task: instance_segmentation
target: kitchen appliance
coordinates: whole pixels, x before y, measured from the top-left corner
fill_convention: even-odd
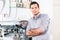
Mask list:
[[[19,25],[16,25],[17,29],[15,30],[19,29],[18,30],[17,32],[19,36],[19,40],[29,40],[27,36],[26,35],[26,30],[28,23],[28,21],[24,20],[20,21],[19,20]]]
[[[8,23],[5,22],[4,24],[6,25],[2,25],[1,23],[0,28],[0,35],[1,39],[3,37],[11,37],[12,35],[13,39],[14,40],[28,40],[28,37],[26,35],[26,30],[28,23],[28,21],[26,20],[22,20],[20,21],[15,22],[17,23],[13,22],[15,23],[12,22],[11,24],[7,22]],[[8,24],[9,24],[9,25],[8,26]],[[3,33],[3,34],[2,35],[2,33]]]

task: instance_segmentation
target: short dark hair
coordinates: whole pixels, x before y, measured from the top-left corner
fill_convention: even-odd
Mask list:
[[[39,9],[39,4],[35,1],[34,1],[30,3],[30,7],[31,9],[31,5],[36,4],[37,4],[37,5]]]

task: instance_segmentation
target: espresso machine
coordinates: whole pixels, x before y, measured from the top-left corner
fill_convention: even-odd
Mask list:
[[[24,20],[20,21],[19,20],[19,24],[16,24],[16,28],[17,27],[14,31],[14,40],[29,40],[27,36],[26,35],[26,30],[28,23],[28,21]]]
[[[8,23],[10,24],[9,26],[7,22],[7,25],[2,25],[1,23],[0,28],[0,36],[1,38],[6,37],[10,37],[14,39],[12,40],[29,40],[29,39],[26,35],[26,30],[28,23],[28,21],[26,20],[23,20],[19,21],[15,22],[17,23],[13,22],[12,21],[13,24]],[[4,24],[5,24],[5,23],[4,22]],[[3,34],[2,35],[2,33],[3,33]]]

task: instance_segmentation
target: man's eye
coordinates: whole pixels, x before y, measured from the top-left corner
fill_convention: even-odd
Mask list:
[[[33,9],[35,8],[30,8]]]

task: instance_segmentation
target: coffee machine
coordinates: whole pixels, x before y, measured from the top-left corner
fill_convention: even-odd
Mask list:
[[[29,40],[29,39],[26,35],[26,30],[28,23],[28,21],[26,20],[23,20],[19,21],[15,22],[17,23],[13,22],[11,23],[13,23],[12,25],[9,21],[9,25],[7,21],[7,25],[5,25],[6,23],[0,25],[0,36],[1,38],[5,37],[9,38],[7,37],[10,37],[14,40]],[[2,33],[3,33],[3,34],[2,35]]]
[[[17,29],[15,29],[14,33],[15,37],[14,35],[14,40],[29,40],[27,36],[26,35],[26,30],[28,23],[28,21],[24,20],[20,21],[19,20],[19,24],[16,24]]]

